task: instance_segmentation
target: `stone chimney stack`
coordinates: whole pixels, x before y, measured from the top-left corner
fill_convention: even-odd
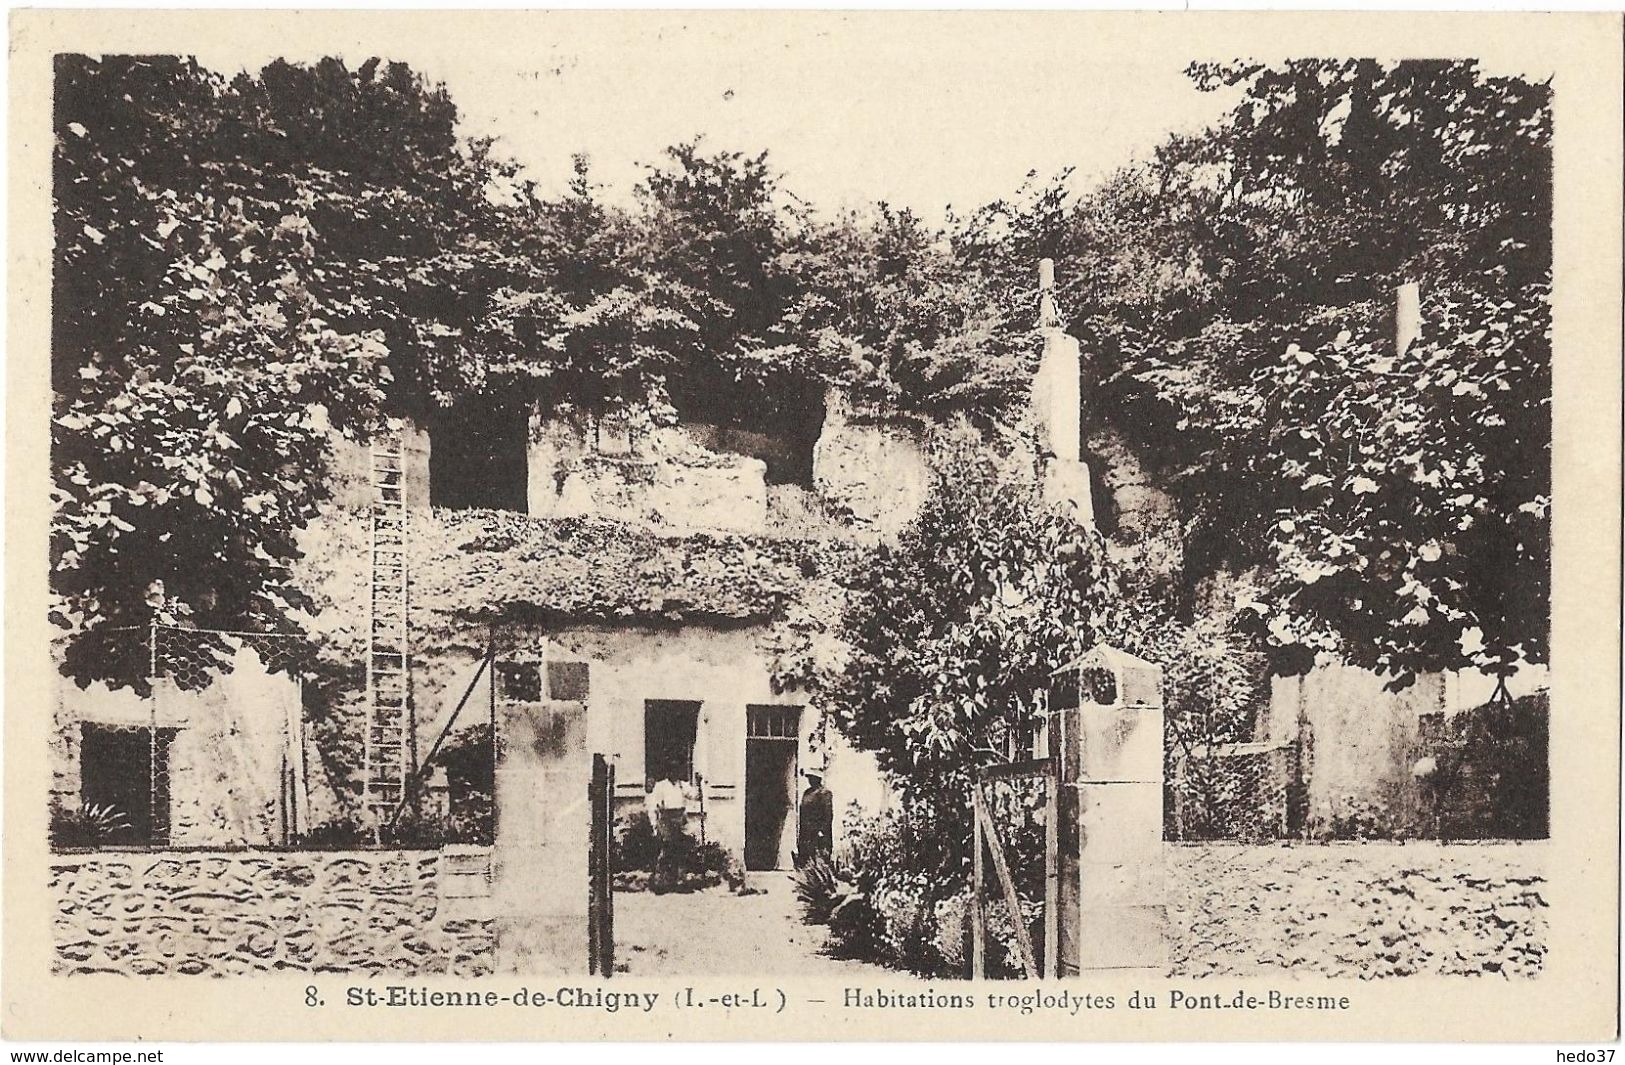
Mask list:
[[[1400,355],[1404,355],[1411,344],[1419,338],[1421,330],[1421,318],[1419,284],[1415,282],[1408,282],[1396,288],[1396,352]]]
[[[1079,342],[1063,330],[1055,298],[1055,273],[1053,260],[1045,258],[1039,263],[1040,301],[1038,327],[1043,339],[1043,354],[1031,388],[1037,455],[1045,496],[1050,502],[1073,506],[1084,524],[1093,524],[1088,470],[1081,460],[1081,362]]]
[[[1038,325],[1040,329],[1061,328],[1061,323],[1054,296],[1055,282],[1054,263],[1052,259],[1047,258],[1040,260],[1040,307]]]

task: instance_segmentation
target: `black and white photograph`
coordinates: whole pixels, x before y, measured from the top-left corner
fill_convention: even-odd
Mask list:
[[[26,877],[43,978],[66,993],[260,995],[338,1027],[343,1009],[514,1001],[677,1026],[697,995],[818,1039],[819,1018],[924,1011],[986,1025],[1054,1006],[1074,1039],[1146,1005],[1189,1025],[1256,992],[1261,1023],[1338,1023],[1368,995],[1485,1004],[1562,997],[1581,914],[1570,877],[1617,899],[1618,191],[1618,128],[1604,155],[1598,224],[1616,236],[1593,300],[1615,323],[1589,350],[1553,320],[1570,275],[1553,264],[1566,50],[1361,48],[1358,36],[1287,54],[1267,31],[1159,39],[1154,17],[692,12],[419,16],[412,33],[298,31],[234,32],[216,11],[202,33],[48,49],[36,315],[49,326],[23,414],[13,345],[13,440],[36,415],[42,494],[9,498],[39,522],[41,557],[7,556],[43,593],[19,617],[50,662],[8,700],[7,758],[29,761],[32,868],[7,858],[8,891]],[[1562,526],[1598,508],[1591,653],[1553,633]],[[1589,717],[1616,770],[1590,779],[1601,805],[1557,802],[1565,721]],[[1595,451],[1553,442],[1556,366],[1594,375]],[[1617,987],[1617,914],[1594,927],[1598,986]],[[1620,38],[1616,16],[1550,24],[1575,40]],[[1579,1030],[1614,1007],[1586,998]]]

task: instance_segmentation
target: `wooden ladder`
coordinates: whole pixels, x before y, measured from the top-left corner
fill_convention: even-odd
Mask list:
[[[408,619],[407,528],[402,441],[394,428],[372,444],[370,463],[373,494],[370,537],[370,586],[366,672],[367,725],[364,766],[364,805],[378,834],[408,798],[406,789],[417,759],[411,683]]]

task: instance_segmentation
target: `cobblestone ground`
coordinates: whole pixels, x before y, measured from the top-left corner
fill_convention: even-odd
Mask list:
[[[761,894],[735,895],[723,889],[687,894],[654,895],[643,891],[615,895],[616,964],[635,976],[722,975],[831,977],[898,976],[897,972],[864,962],[831,958],[821,953],[826,929],[800,922],[789,873],[752,873],[749,882]]]

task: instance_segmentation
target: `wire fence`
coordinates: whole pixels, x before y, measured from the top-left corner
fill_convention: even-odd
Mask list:
[[[80,721],[80,809],[52,831],[57,843],[118,844],[161,847],[171,844],[169,748],[179,730],[174,726],[198,708],[209,686],[240,668],[242,651],[251,650],[265,673],[288,675],[299,693],[284,704],[281,722],[252,722],[253,728],[281,730],[280,779],[276,797],[276,839],[262,841],[287,843],[309,822],[301,690],[313,656],[313,646],[304,633],[192,627],[155,622],[142,626],[105,627],[80,636],[78,654],[97,659],[97,671],[114,687],[126,685],[145,703],[145,723]],[[221,722],[221,733],[234,739],[251,724],[234,720]]]

